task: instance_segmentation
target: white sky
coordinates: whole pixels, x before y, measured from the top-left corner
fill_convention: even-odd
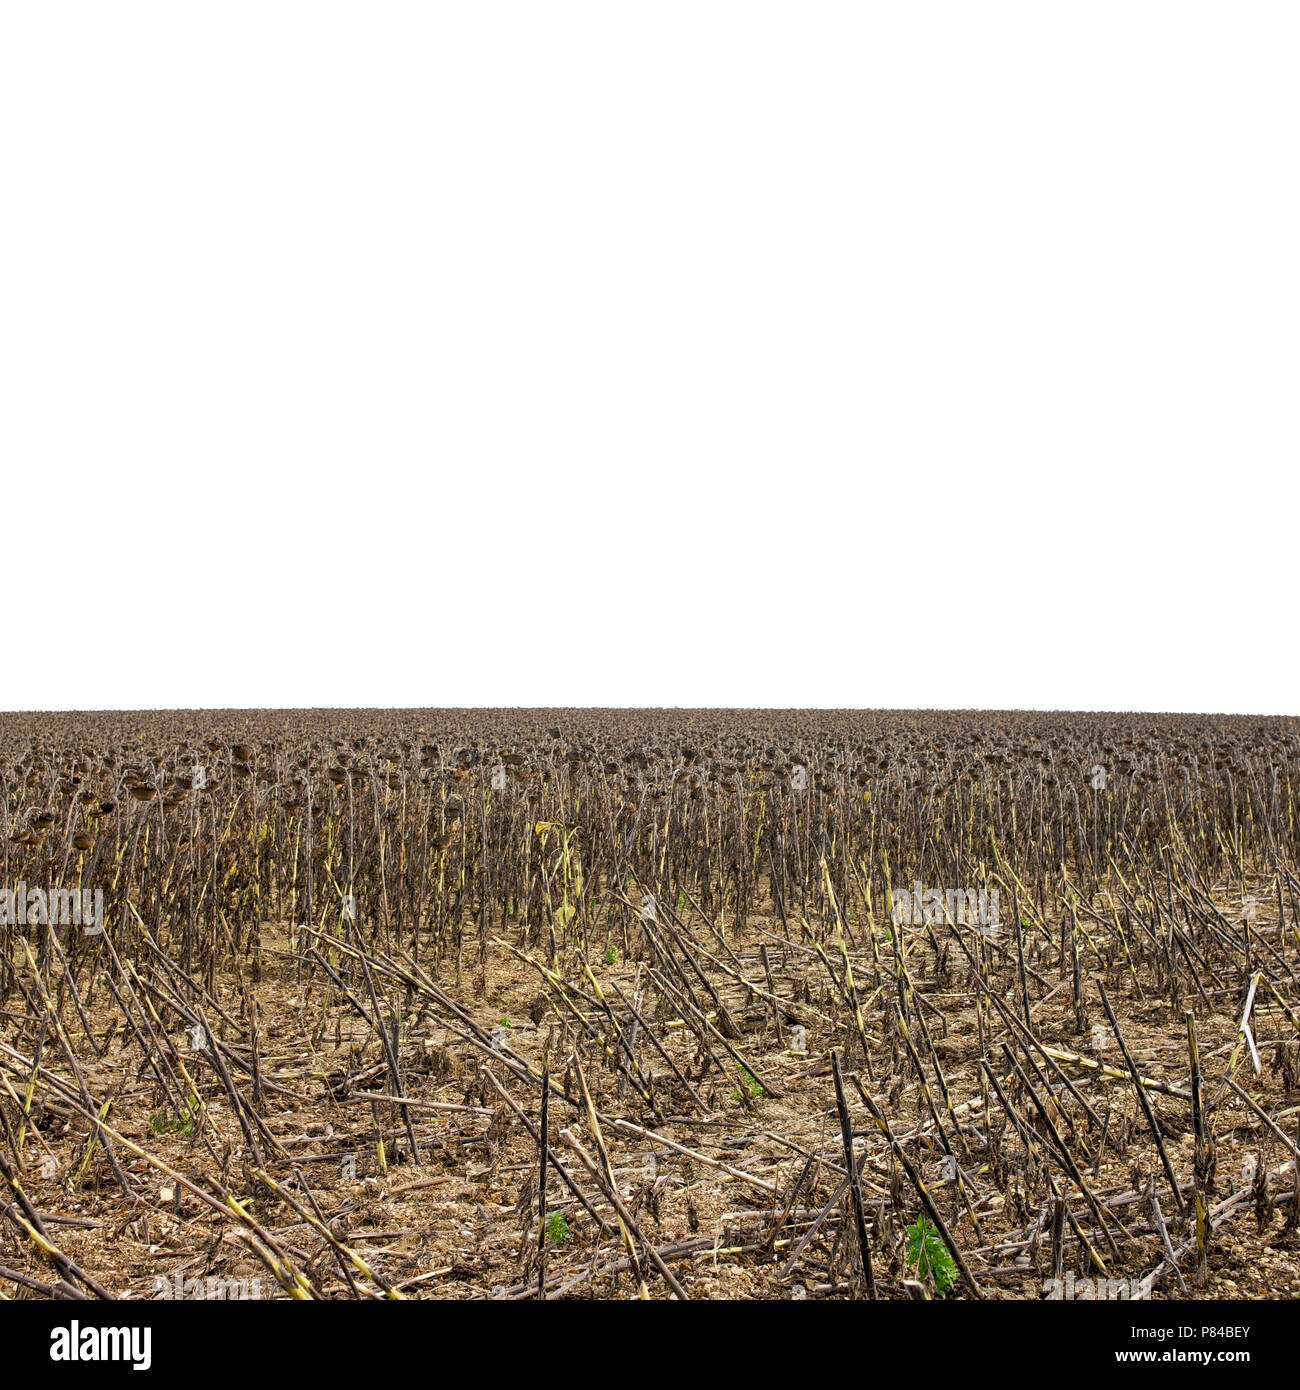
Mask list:
[[[1300,712],[1294,619],[1300,303],[1300,9],[1285,3],[683,3],[96,3],[5,5],[0,20],[0,448],[7,619],[0,708],[574,704],[996,707]]]

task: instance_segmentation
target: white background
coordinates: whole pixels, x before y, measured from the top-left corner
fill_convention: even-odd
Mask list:
[[[0,460],[6,618],[0,708],[577,704],[1075,708],[1295,713],[1299,709],[1293,620],[1300,315],[1300,11],[1288,4],[712,3],[54,3],[0,10]]]

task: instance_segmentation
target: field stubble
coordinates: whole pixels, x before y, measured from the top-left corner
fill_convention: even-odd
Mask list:
[[[7,922],[0,985],[0,1289],[10,1297],[196,1296],[351,1297],[966,1297],[1040,1299],[1051,1277],[1136,1282],[1155,1297],[1291,1297],[1300,1292],[1295,1157],[1300,1090],[1291,722],[1042,717],[427,711],[366,716],[70,716],[6,725],[5,883],[102,889],[106,930]],[[997,889],[1003,915],[992,931],[936,908],[920,921],[893,921],[891,892],[917,883]],[[948,1277],[908,1261],[908,1231],[924,1214],[956,1261]],[[844,1117],[862,1198],[860,1224],[847,1179]]]

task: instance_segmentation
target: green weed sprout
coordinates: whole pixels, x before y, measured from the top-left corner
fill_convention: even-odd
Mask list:
[[[570,1234],[566,1220],[559,1211],[551,1211],[548,1216],[546,1223],[546,1232],[548,1238],[554,1246],[561,1247],[568,1241]]]
[[[906,1251],[908,1264],[914,1266],[920,1279],[931,1279],[938,1298],[944,1298],[954,1288],[956,1269],[952,1256],[933,1226],[922,1213],[913,1224],[907,1228]]]

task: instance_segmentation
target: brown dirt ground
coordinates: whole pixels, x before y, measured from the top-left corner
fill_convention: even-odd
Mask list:
[[[351,1090],[388,1091],[375,1036],[338,997],[325,1011],[321,984],[296,984],[287,932],[265,928],[263,976],[254,991],[262,1021],[263,1121],[303,1172],[334,1231],[410,1298],[520,1297],[530,1279],[537,1148],[478,1072],[486,1057],[409,1000],[400,1035],[405,1095],[467,1109],[411,1112],[417,1135],[437,1142],[414,1167],[396,1109],[382,1106],[388,1164],[381,1167],[369,1103],[339,1099],[348,1068],[375,1072],[351,1082]],[[128,1152],[120,1157],[144,1199],[128,1205],[98,1149],[77,1179],[87,1126],[36,1101],[24,1154],[24,1186],[38,1210],[61,1219],[48,1228],[64,1250],[121,1297],[154,1297],[155,1277],[260,1280],[260,1297],[285,1297],[228,1222]],[[833,1275],[827,1271],[829,1245],[845,1226],[838,1213],[789,1278],[778,1277],[799,1223],[779,1234],[774,1255],[757,1249],[769,1235],[771,1200],[743,1181],[662,1147],[648,1181],[645,1144],[605,1130],[620,1187],[647,1237],[660,1247],[697,1238],[706,1246],[672,1267],[694,1298],[783,1298],[854,1293],[853,1261],[843,1254]],[[843,1162],[827,1050],[845,1040],[826,1026],[809,1027],[807,1056],[783,1048],[763,1001],[711,970],[745,1034],[738,1044],[782,1089],[781,1098],[761,1097],[747,1113],[733,1084],[706,1076],[696,1084],[715,1109],[715,1123],[648,1121],[643,1106],[619,1102],[615,1074],[589,1066],[596,1105],[785,1189],[803,1166],[803,1148]],[[124,1038],[117,1009],[101,988],[89,1012],[97,1034],[113,1036],[105,1058],[82,1063],[91,1095],[115,1097],[108,1123],[189,1177],[218,1171],[198,1133],[159,1132],[157,1085]],[[530,966],[494,947],[485,970],[443,966],[437,981],[487,1029],[509,1018],[508,1046],[537,1065],[549,1039],[553,1059],[568,1056],[553,1008],[530,1020],[540,978]],[[1300,1250],[1280,1237],[1284,1207],[1260,1229],[1249,1204],[1216,1231],[1208,1283],[1195,1297],[1247,1299],[1300,1297]],[[228,1185],[328,1296],[349,1296],[322,1238],[248,1176],[242,1133],[209,1066],[199,1082]],[[1164,1179],[1130,1084],[1066,1067],[1098,1113],[1113,1112],[1110,1140],[1094,1174],[1095,1133],[1084,1142],[1089,1180],[1103,1198]],[[602,1267],[621,1254],[553,1176],[549,1203],[567,1222],[568,1240],[548,1253],[548,1289],[574,1297],[631,1297],[636,1291],[627,1274],[581,1277],[600,1248]],[[975,1012],[959,972],[945,981],[916,980],[941,1017],[930,1016],[955,1106],[981,1130]],[[1110,991],[1142,1072],[1184,1085],[1187,1068],[1184,1022],[1161,1002],[1140,1003],[1118,985]],[[1021,1268],[1012,1255],[984,1254],[950,1183],[936,1185],[937,1200],[989,1298],[1040,1299],[1047,1239]],[[1219,1177],[1215,1201],[1240,1188],[1242,1160],[1254,1152],[1272,1169],[1285,1162],[1286,1151],[1237,1098],[1224,1098],[1215,1113]],[[1236,1077],[1292,1133],[1300,1100],[1271,1062],[1280,1044],[1296,1047],[1286,1019],[1262,999],[1255,1018],[1263,1075],[1239,1058]],[[891,1217],[875,1235],[877,1269],[897,1284],[902,1227],[920,1210],[914,1191],[879,1147],[865,1172],[864,1197],[889,1202]],[[809,991],[802,1011],[835,1012],[832,987],[816,958],[784,955],[757,921],[737,950],[752,981],[763,981],[756,947],[766,939],[783,996]],[[1034,1217],[1018,1206],[1014,1172],[1009,1197],[983,1172],[976,1179],[984,1247],[1006,1240]],[[1217,1014],[1197,1020],[1208,1095],[1213,1097],[1238,1032],[1231,998]],[[1068,987],[1033,1008],[1042,1042],[1089,1055],[1089,1035],[1077,1033]],[[878,1068],[872,1088],[900,1136],[929,1121],[914,1084],[887,1100],[891,1082]],[[1155,1097],[1179,1176],[1192,1172],[1192,1140],[1185,1101]],[[1162,1257],[1156,1234],[1125,1240],[1110,1276],[1138,1277]],[[552,1141],[572,1172],[578,1165],[555,1135],[567,1124],[591,1141],[575,1110],[552,1101]],[[682,1066],[694,1056],[694,1038],[665,1018],[657,1031]],[[839,1179],[821,1168],[799,1207],[820,1212]],[[632,994],[638,966],[597,964],[597,978]],[[237,1017],[242,1004],[232,980],[217,987],[222,1007]],[[10,1228],[0,1240],[0,1263],[25,1259]],[[511,1081],[509,1090],[535,1120],[538,1094]],[[11,1015],[0,1020],[0,1038],[28,1053]],[[921,1150],[927,1179],[938,1173],[938,1147],[931,1139]],[[169,1043],[185,1060],[187,1035],[173,1019]],[[879,996],[868,1009],[867,1032],[882,1036]],[[870,1118],[854,1099],[855,1130],[871,1136]],[[1162,1202],[1175,1244],[1180,1240],[1166,1188]],[[1126,1219],[1145,1228],[1146,1206],[1134,1202]],[[292,1183],[292,1164],[272,1162],[276,1180]],[[1020,1147],[1008,1131],[1004,1152],[1014,1170]],[[58,1166],[56,1178],[40,1176],[47,1152]],[[651,1295],[664,1296],[663,1280],[650,1276]],[[1155,1297],[1178,1296],[1172,1277]],[[1094,1001],[1088,1024],[1105,1020]],[[44,1061],[65,1075],[53,1050]],[[663,1062],[644,1048],[642,1065]]]

